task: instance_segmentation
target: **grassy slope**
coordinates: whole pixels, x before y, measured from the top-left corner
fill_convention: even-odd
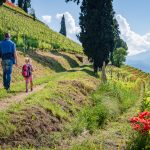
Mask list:
[[[57,52],[53,51],[52,53],[44,52],[40,52],[40,51],[38,52],[29,52],[25,54],[21,52],[18,52],[18,58],[19,58],[18,62],[19,66],[17,67],[14,66],[13,74],[12,79],[12,93],[15,94],[19,92],[21,89],[21,91],[25,89],[24,81],[22,76],[21,74],[21,70],[22,66],[24,63],[25,57],[27,56],[31,57],[34,70],[33,77],[34,75],[34,84],[36,85],[47,82],[49,81],[49,77],[53,74],[57,72],[62,72],[71,69],[71,68],[79,66],[80,62],[78,60],[74,55],[62,52]],[[0,99],[4,97],[6,97],[10,95],[9,93],[8,95],[4,89],[2,89],[2,70],[0,70],[0,89],[1,87],[0,94]]]
[[[28,97],[25,101],[20,104],[16,104],[9,109],[5,112],[0,112],[1,120],[1,124],[0,137],[1,144],[4,143],[13,145],[17,145],[23,143],[27,145],[30,144],[30,145],[34,144],[36,146],[53,146],[54,141],[50,139],[54,137],[51,135],[58,131],[63,131],[62,125],[63,127],[66,122],[71,121],[72,116],[76,113],[82,108],[83,104],[86,105],[88,104],[87,95],[89,92],[95,89],[97,84],[95,78],[89,75],[83,70],[79,71],[75,69],[73,72],[61,73],[51,76],[47,85],[41,92]],[[41,139],[42,134],[43,138]],[[30,141],[27,140],[30,138]]]
[[[114,150],[119,149],[123,150],[126,149],[128,141],[132,145],[134,140],[129,138],[133,137],[131,136],[135,131],[133,131],[129,123],[129,118],[135,116],[141,111],[141,107],[143,102],[144,91],[144,87],[146,87],[145,91],[149,91],[149,87],[150,79],[149,75],[129,66],[125,66],[122,70],[118,70],[117,68],[113,68],[113,80],[114,80],[114,76],[117,76],[115,78],[120,80],[124,85],[126,89],[122,90],[123,85],[118,88],[114,87],[114,89],[110,90],[110,87],[105,88],[101,88],[101,90],[98,89],[94,94],[94,95],[93,99],[96,100],[101,99],[102,104],[105,106],[109,114],[113,116],[107,121],[106,125],[103,126],[102,129],[98,130],[94,130],[94,132],[91,136],[88,131],[85,131],[80,135],[75,138],[72,139],[66,144],[71,146],[64,146],[64,149],[79,150],[87,150],[85,149],[93,150],[102,149],[107,150],[109,149]],[[118,106],[121,106],[121,111],[123,107],[126,110],[121,112],[123,113],[118,113],[120,110]],[[124,74],[129,74],[126,77],[126,81],[123,83],[122,80],[125,80],[124,78]],[[141,90],[139,90],[140,85],[139,82],[141,82],[143,86],[141,88]],[[124,102],[118,105],[118,99]],[[133,91],[132,92],[131,83],[134,87],[135,86]],[[145,83],[141,80],[141,81],[138,79],[144,79]],[[120,73],[120,79],[118,77],[118,73]],[[130,92],[127,92],[128,88],[130,89]],[[116,83],[117,85],[120,81],[117,81]],[[148,106],[146,110],[149,110]],[[135,139],[137,137],[135,136],[134,136]],[[119,90],[120,87],[121,90]]]
[[[3,33],[9,31],[12,36],[13,41],[14,40],[18,47],[20,47],[24,48],[24,44],[26,42],[26,47],[28,44],[28,48],[37,48],[50,50],[54,50],[54,49],[74,52],[78,53],[82,53],[83,48],[79,44],[52,30],[46,25],[38,20],[34,20],[31,16],[27,15],[27,14],[16,7],[17,8],[10,8],[12,7],[5,5],[7,6],[4,6],[0,7],[0,39],[4,38],[3,37]],[[26,41],[24,42],[24,39],[25,37]]]
[[[150,82],[149,75],[139,71],[131,67],[127,66],[121,69],[113,68],[108,67],[107,72],[109,79],[108,84],[104,85],[100,84],[100,79],[94,76],[90,66],[79,66],[80,64],[76,57],[74,55],[62,52],[51,51],[51,53],[38,51],[33,51],[25,54],[19,51],[19,63],[20,67],[14,68],[12,88],[12,93],[8,94],[2,88],[0,91],[0,99],[2,102],[4,98],[9,97],[15,94],[19,95],[20,92],[24,90],[24,82],[21,76],[21,66],[26,55],[32,58],[35,70],[34,75],[34,84],[37,85],[45,84],[45,87],[41,91],[28,96],[19,103],[12,104],[8,109],[0,112],[0,146],[7,150],[10,147],[21,149],[32,149],[32,147],[42,149],[54,148],[61,149],[85,150],[102,149],[114,149],[119,148],[124,149],[125,145],[125,142],[129,140],[129,135],[132,131],[128,123],[128,118],[130,117],[138,111],[141,101],[140,92],[141,83],[145,83],[145,87],[148,89]],[[48,29],[48,27],[38,21],[34,21],[23,12],[17,11],[15,15],[14,14],[15,10],[6,7],[1,9],[0,22],[0,31],[5,31],[9,29],[11,33],[19,46],[23,46],[22,34],[25,34],[28,38],[29,45],[34,48],[38,47],[43,48],[74,51],[79,53],[83,51],[79,45]],[[0,84],[2,80],[2,72],[0,72]],[[35,25],[41,30],[35,30]],[[5,21],[6,26],[2,26]],[[144,78],[144,82],[140,80]],[[16,21],[13,22],[14,17]],[[12,22],[8,24],[7,21]],[[7,17],[4,21],[3,19]],[[43,37],[45,37],[44,42]]]
[[[100,79],[95,77],[90,67],[86,66],[82,66],[78,67],[79,63],[75,56],[66,53],[54,52],[50,53],[42,52],[27,53],[31,58],[32,56],[34,66],[38,69],[35,72],[35,80],[38,84],[47,83],[44,89],[39,92],[27,97],[27,98],[20,103],[14,104],[8,109],[6,111],[0,112],[0,145],[8,145],[15,146],[24,145],[28,147],[31,145],[38,147],[55,147],[59,143],[66,143],[60,147],[70,148],[70,138],[85,132],[90,131],[91,133],[95,133],[103,123],[107,122],[107,120],[112,120],[121,115],[123,112],[128,110],[137,100],[137,93],[129,92],[131,90],[138,91],[132,80],[131,81],[119,82],[115,79],[118,79],[118,72],[122,73],[128,72],[126,68],[119,70],[113,67],[113,80],[110,79],[110,84],[106,86],[100,86],[90,99],[89,94],[98,87],[100,83]],[[21,77],[18,76],[19,68],[15,68],[14,73],[14,89],[15,93],[20,91],[23,87],[18,87],[16,83],[21,82]],[[19,63],[22,64],[22,59],[24,59],[23,53],[19,53],[20,58]],[[79,149],[88,146],[83,144],[83,147],[79,145]],[[7,94],[0,94],[4,97],[7,97]],[[105,116],[105,111],[110,112]],[[83,139],[86,141],[86,135]],[[72,149],[77,148],[74,145]],[[70,69],[73,67],[77,67],[78,68]],[[109,68],[107,72],[111,72]],[[99,138],[99,134],[95,137]],[[72,141],[75,143],[76,139]],[[125,88],[128,89],[124,92]],[[113,89],[115,85],[116,89]],[[92,115],[95,118],[91,118]],[[9,96],[13,94],[12,92]]]

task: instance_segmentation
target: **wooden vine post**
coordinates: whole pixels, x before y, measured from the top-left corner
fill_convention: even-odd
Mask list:
[[[105,62],[103,62],[102,73],[102,81],[103,83],[107,83],[106,68]]]

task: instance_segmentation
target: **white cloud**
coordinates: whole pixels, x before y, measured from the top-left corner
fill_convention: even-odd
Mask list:
[[[126,19],[127,18],[125,18],[121,15],[116,15],[116,18],[119,24],[119,27],[121,32],[121,36],[126,42],[128,46],[128,49],[129,55],[133,55],[146,51],[150,50],[150,33],[148,33],[142,36],[138,34],[131,30],[130,26]]]
[[[68,36],[70,36],[74,34],[76,35],[77,34],[80,32],[80,27],[76,26],[75,20],[72,15],[68,12],[65,12],[61,14],[57,14],[56,17],[57,19],[61,20],[61,19],[64,13],[65,17],[66,24]]]
[[[51,21],[52,17],[48,15],[44,15],[46,16],[42,16],[42,20],[46,23],[48,24],[52,22]]]

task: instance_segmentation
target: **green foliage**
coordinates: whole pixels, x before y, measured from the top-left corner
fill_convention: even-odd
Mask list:
[[[32,7],[31,6],[31,0],[18,0],[18,6],[22,9],[27,13],[28,13],[28,8]]]
[[[74,146],[70,149],[73,150],[99,150],[97,149],[102,150],[100,149],[101,145],[99,146],[98,147],[95,143],[91,143],[91,141],[85,141],[80,145],[72,145]]]
[[[33,19],[35,19],[33,17],[26,14],[22,11],[17,8],[16,9],[15,11],[14,9],[7,7],[9,6],[5,6],[0,8],[1,13],[0,14],[0,36],[4,37],[3,36],[3,33],[6,32],[10,32],[11,36],[12,34],[12,39],[14,39],[18,47],[22,47],[23,48],[28,45],[25,45],[25,41],[30,41],[30,46],[27,47],[33,48],[37,48],[37,45],[39,49],[46,49],[53,50],[53,49],[76,52],[77,53],[82,53],[82,49],[83,50],[81,46],[73,41],[67,38],[62,35],[51,30],[48,26],[41,22],[37,20],[34,21]],[[53,45],[57,45],[57,47],[53,47]],[[26,37],[26,39],[23,38]],[[32,43],[33,41],[33,45]]]
[[[0,119],[1,117],[0,122],[0,138],[4,138],[11,134],[14,130],[16,130],[15,126],[10,122],[8,121],[10,118],[9,114],[4,112],[0,112]]]
[[[132,106],[137,100],[137,93],[134,92],[134,89],[135,85],[133,84],[126,85],[124,82],[110,81],[108,82],[110,83],[100,85],[100,86],[92,95],[92,105],[88,105],[90,106],[84,108],[78,115],[76,119],[73,123],[72,127],[72,131],[74,135],[77,135],[83,132],[85,128],[88,132],[89,130],[91,134],[93,132],[102,126],[106,121],[107,120],[115,119],[118,115],[124,112]]]
[[[140,133],[137,133],[133,134],[130,140],[130,142],[128,142],[128,146],[127,146],[126,150],[149,150],[150,148],[150,134],[146,135],[141,135]]]
[[[102,68],[104,60],[105,61],[107,65],[108,62],[110,53],[114,48],[114,31],[113,24],[114,14],[112,4],[112,0],[91,0],[83,0],[82,2],[80,18],[80,22],[81,32],[79,35],[79,39],[83,46],[85,54],[87,55],[90,60],[94,62],[94,71],[97,72],[98,70],[98,68]]]
[[[21,8],[23,8],[23,0],[18,0],[18,6]]]
[[[115,51],[119,48],[124,48],[127,52],[128,48],[128,47],[125,41],[123,41],[120,37],[119,25],[116,19],[114,18],[113,22],[113,26],[114,38],[114,48],[111,52],[110,56],[110,60],[112,64],[112,65],[116,65],[115,64],[114,60],[115,62],[114,58],[115,60],[114,55]]]
[[[100,103],[98,104],[97,105],[85,108],[84,109],[81,113],[79,113],[78,117],[77,122],[73,123],[73,131],[72,131],[74,135],[77,135],[82,133],[84,129],[89,130],[91,134],[92,133],[97,129],[100,128],[101,124],[102,126],[107,117],[107,110],[103,104]]]
[[[27,14],[28,12],[28,5],[27,0],[25,0],[24,4],[23,9]]]
[[[116,42],[116,44],[115,48],[120,48],[121,47],[125,49],[127,52],[128,48],[128,47],[125,41],[124,41],[120,38],[118,38]]]
[[[15,3],[15,0],[11,0],[12,3]]]
[[[113,64],[117,67],[121,67],[122,64],[123,66],[123,64],[126,60],[127,52],[124,48],[120,47],[122,48],[118,48],[114,51],[113,56]]]
[[[65,18],[64,14],[61,21],[61,26],[60,33],[65,36],[67,36],[66,29]]]

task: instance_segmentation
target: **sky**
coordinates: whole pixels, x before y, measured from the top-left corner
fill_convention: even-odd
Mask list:
[[[150,0],[114,0],[113,4],[115,12],[116,12],[116,17],[118,21],[120,30],[121,32],[121,37],[127,42],[129,55],[134,55],[142,52],[149,51],[150,51],[150,19],[149,21],[150,11],[149,7],[150,5]],[[42,0],[42,4],[39,0],[32,0],[32,6],[35,10],[38,18],[44,22],[49,25],[49,27],[58,32],[59,32],[60,28],[60,23],[62,15],[63,14],[65,14],[67,29],[68,37],[78,42],[76,36],[80,31],[79,22],[79,20],[80,6],[78,6],[74,3],[73,2],[65,3],[65,0]]]

